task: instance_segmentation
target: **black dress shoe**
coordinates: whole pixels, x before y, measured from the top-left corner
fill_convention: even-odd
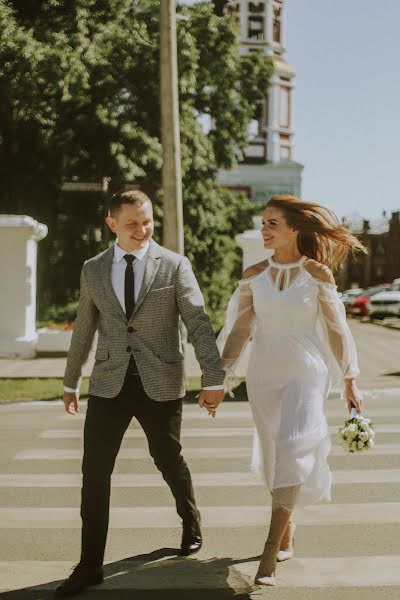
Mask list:
[[[102,566],[90,566],[80,563],[74,568],[74,569],[70,576],[59,586],[55,589],[55,597],[58,598],[70,597],[79,594],[84,589],[89,586],[92,586],[103,582],[103,570]]]
[[[193,523],[189,525],[183,524],[183,530],[181,548],[181,556],[188,556],[197,552],[201,549],[202,545],[202,537],[199,523]]]

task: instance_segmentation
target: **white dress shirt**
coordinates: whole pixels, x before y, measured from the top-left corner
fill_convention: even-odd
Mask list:
[[[132,262],[132,268],[134,272],[134,281],[135,301],[136,303],[140,291],[144,276],[147,257],[150,242],[148,241],[143,248],[129,252],[124,251],[118,244],[118,238],[114,245],[114,255],[111,270],[111,281],[114,291],[121,306],[125,313],[125,274],[127,263],[123,257],[127,254],[134,255],[136,260]],[[220,390],[225,388],[218,386],[211,386],[203,388],[206,390]],[[64,387],[64,391],[69,392],[74,392],[79,391],[79,387],[75,389]]]
[[[136,303],[141,287],[143,281],[146,263],[148,248],[149,250],[149,242],[146,242],[145,247],[132,251],[128,253],[121,249],[117,242],[114,245],[114,256],[111,271],[111,282],[115,293],[125,313],[125,295],[124,291],[125,281],[125,274],[127,263],[123,257],[127,254],[134,256],[136,260],[132,264],[132,268],[134,272],[134,277],[135,303]]]

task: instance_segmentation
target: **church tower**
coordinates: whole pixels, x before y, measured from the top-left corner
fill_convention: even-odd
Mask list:
[[[293,139],[294,135],[292,114],[295,71],[285,60],[285,0],[231,0],[227,5],[227,9],[235,14],[240,22],[241,38],[240,55],[245,56],[253,52],[262,53],[266,61],[272,62],[274,69],[270,88],[266,90],[263,98],[259,103],[249,131],[249,144],[238,167],[231,171],[220,171],[219,182],[233,189],[244,189],[252,200],[265,201],[272,195],[278,193],[289,193],[300,196],[302,166],[293,160]]]

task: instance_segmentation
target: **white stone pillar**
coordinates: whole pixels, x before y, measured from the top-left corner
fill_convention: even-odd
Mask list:
[[[273,254],[273,250],[265,250],[263,243],[263,239],[261,234],[262,218],[260,217],[253,217],[254,229],[245,231],[235,237],[236,242],[243,252],[243,270],[250,266],[262,261]]]
[[[242,2],[240,6],[240,10],[239,17],[240,21],[241,39],[243,40],[247,40],[248,38],[248,9],[247,2]]]
[[[47,235],[48,229],[46,225],[39,223],[29,216],[7,215],[0,215],[0,266],[1,282],[0,305],[0,357],[6,357],[31,358],[35,356],[38,336],[36,330],[36,281],[37,243]]]
[[[273,42],[273,0],[266,0],[265,5],[265,41],[268,42],[268,46],[266,50],[266,54],[272,56],[273,54],[273,46],[272,48]]]
[[[279,75],[275,72],[271,79],[271,86],[269,90],[269,112],[268,135],[268,153],[267,151],[268,161],[277,162],[280,160],[280,139],[279,130],[280,96],[280,80]]]
[[[286,51],[286,9],[282,2],[281,17],[281,44],[283,52],[284,54]]]

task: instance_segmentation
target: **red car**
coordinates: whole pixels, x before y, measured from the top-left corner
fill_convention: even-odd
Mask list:
[[[350,315],[363,317],[368,315],[368,311],[367,304],[372,296],[380,292],[391,289],[391,284],[383,284],[381,285],[372,287],[365,290],[365,294],[360,295],[354,300],[350,306],[348,311]]]

